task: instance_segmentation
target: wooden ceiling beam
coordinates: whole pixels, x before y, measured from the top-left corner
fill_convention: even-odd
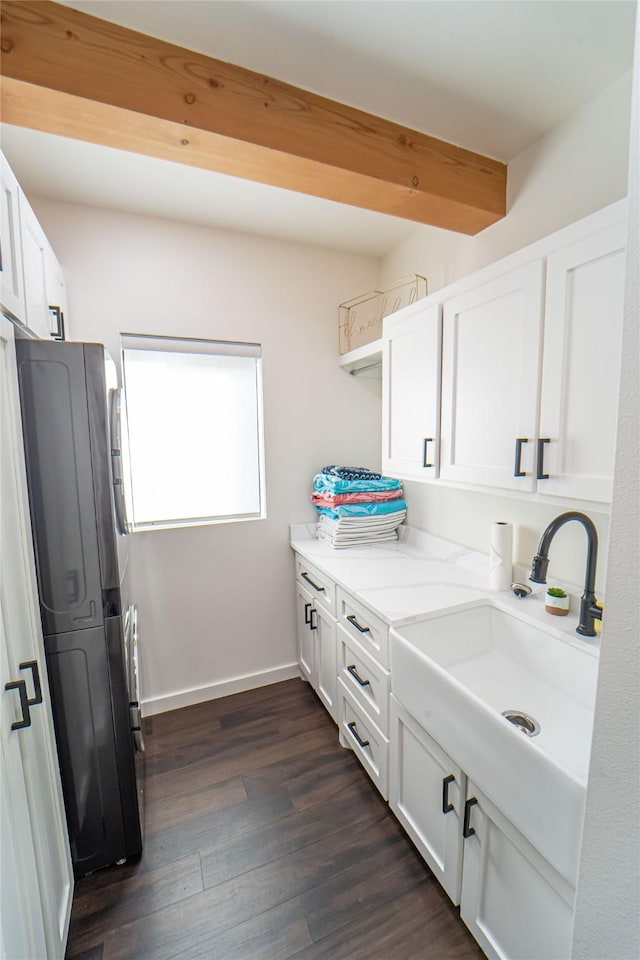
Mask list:
[[[473,235],[506,214],[506,166],[497,161],[251,71],[185,49],[46,0],[2,0],[2,118],[5,122],[191,165]]]

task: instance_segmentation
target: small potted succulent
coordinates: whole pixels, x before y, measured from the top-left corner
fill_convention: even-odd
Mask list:
[[[570,599],[565,590],[559,587],[555,586],[547,589],[545,597],[545,611],[556,616],[565,616],[569,613]]]

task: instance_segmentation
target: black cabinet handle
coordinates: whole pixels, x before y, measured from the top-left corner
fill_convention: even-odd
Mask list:
[[[444,815],[454,810],[454,805],[450,803],[448,793],[449,785],[453,782],[455,782],[455,775],[449,775],[443,778],[442,789],[442,811]]]
[[[522,471],[521,466],[522,446],[530,441],[526,438],[517,438],[515,442],[515,452],[514,473],[514,477],[522,477],[526,476],[526,472]]]
[[[475,829],[470,826],[470,813],[473,806],[477,805],[478,801],[476,797],[467,799],[464,810],[464,818],[462,835],[464,839],[468,839],[475,834]]]
[[[348,665],[346,669],[362,688],[363,687],[371,684],[369,680],[363,680],[359,675],[355,664],[352,665]]]
[[[427,468],[431,468],[435,465],[431,462],[428,462],[427,452],[428,448],[428,444],[434,442],[434,437],[429,437],[424,439],[423,446],[423,467]]]
[[[11,731],[26,728],[31,726],[31,721],[28,698],[26,688],[26,682],[23,680],[18,680],[5,683],[5,690],[18,690],[20,699],[20,704],[22,716],[22,720],[13,722],[11,726]]]
[[[309,576],[306,572],[302,572],[301,577],[308,583],[318,592],[325,592],[325,588],[316,584]]]
[[[32,706],[40,704],[43,702],[43,698],[38,665],[37,660],[31,660],[29,661],[22,662],[18,665],[20,670],[31,669],[34,688],[34,697],[27,699],[28,706]]]
[[[64,315],[59,305],[49,305],[48,308],[53,317],[55,318],[56,326],[54,330],[50,332],[50,336],[54,339],[59,340],[65,340]]]
[[[370,627],[362,627],[357,620],[355,615],[348,615],[346,618],[348,622],[352,624],[360,633],[365,633],[370,632]]]
[[[362,740],[357,731],[356,724],[355,720],[352,722],[348,723],[348,728],[351,734],[358,744],[362,748],[369,746],[369,740]]]
[[[310,623],[310,612],[312,605],[312,604],[307,602],[306,604],[305,602],[305,625],[309,625]]]
[[[315,614],[317,619],[317,611],[313,606],[310,611],[309,627],[313,631],[317,630],[317,620],[314,622],[313,618]]]
[[[539,438],[537,442],[537,458],[536,479],[540,480],[545,479],[549,479],[549,474],[544,472],[544,449],[545,445],[551,443],[550,438]]]

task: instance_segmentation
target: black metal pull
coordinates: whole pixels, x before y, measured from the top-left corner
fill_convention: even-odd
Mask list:
[[[316,584],[309,576],[306,572],[302,572],[301,577],[308,583],[318,592],[325,592],[325,588]]]
[[[356,723],[357,722],[353,721],[348,724],[348,728],[351,734],[361,748],[369,746],[369,740],[362,740],[357,731]]]
[[[310,611],[309,626],[312,631],[317,630],[317,619],[314,623],[313,617],[316,616],[317,617],[317,610],[312,607]]]
[[[38,665],[37,660],[31,660],[29,661],[22,662],[18,665],[20,670],[31,669],[34,689],[34,697],[27,699],[28,706],[32,706],[40,704],[43,702],[43,698]]]
[[[515,442],[515,454],[514,473],[514,477],[522,477],[526,476],[526,472],[521,470],[521,464],[522,448],[523,444],[527,444],[529,442],[527,438],[517,438]]]
[[[431,468],[435,465],[431,462],[428,462],[427,453],[428,448],[428,444],[434,442],[434,437],[429,437],[424,439],[423,448],[423,467],[427,468]]]
[[[310,612],[312,605],[312,604],[308,602],[306,603],[305,604],[305,625],[309,625],[310,623]]]
[[[477,805],[478,801],[476,797],[467,799],[464,810],[463,830],[462,835],[464,839],[468,839],[475,834],[475,829],[470,826],[470,816],[471,808],[476,805]]]
[[[549,479],[549,474],[544,472],[544,450],[545,444],[551,443],[550,438],[539,438],[537,442],[537,458],[536,479],[540,480],[545,479]]]
[[[346,669],[362,688],[363,687],[371,684],[369,680],[363,680],[359,675],[355,664],[352,665],[348,665]]]
[[[56,323],[56,328],[50,332],[50,336],[54,339],[61,340],[65,340],[64,315],[59,305],[49,305],[48,307],[49,311],[55,319]]]
[[[352,624],[360,633],[365,633],[370,632],[370,627],[363,627],[357,620],[355,615],[348,615],[346,618],[348,622]]]
[[[454,806],[450,802],[448,793],[450,784],[455,781],[455,775],[449,775],[443,778],[442,791],[442,811],[444,815],[454,810]]]
[[[20,704],[22,716],[22,720],[13,722],[11,726],[11,731],[26,728],[31,726],[31,721],[28,698],[26,688],[26,682],[23,680],[18,680],[5,683],[5,690],[18,690],[20,699]]]

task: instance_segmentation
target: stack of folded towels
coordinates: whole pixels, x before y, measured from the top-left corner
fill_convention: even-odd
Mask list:
[[[313,479],[314,491],[311,498],[320,516],[317,525],[317,538],[337,548],[397,539],[397,529],[406,517],[406,506],[400,481],[387,477],[363,467],[349,467],[330,465],[325,467]]]

